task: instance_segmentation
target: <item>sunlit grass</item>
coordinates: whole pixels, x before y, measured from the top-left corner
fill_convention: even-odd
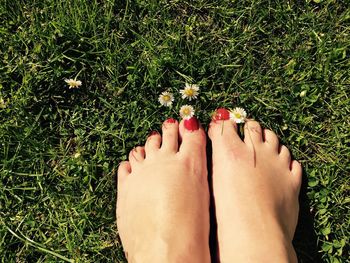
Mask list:
[[[115,169],[131,148],[142,143],[149,132],[160,127],[161,122],[168,117],[179,118],[178,111],[183,103],[179,100],[174,101],[173,108],[161,107],[157,98],[165,89],[176,93],[187,83],[199,83],[201,93],[194,105],[203,124],[207,125],[212,112],[219,107],[244,107],[250,116],[277,132],[283,142],[302,163],[308,176],[307,194],[310,202],[320,254],[325,262],[346,262],[349,256],[349,116],[350,111],[349,88],[349,5],[333,1],[194,1],[100,1],[75,0],[71,1],[5,1],[0,2],[0,245],[1,262],[123,262],[123,255],[115,224]],[[297,250],[301,262],[312,262],[310,252],[301,246]],[[69,89],[64,79],[82,80],[82,85],[74,89]]]

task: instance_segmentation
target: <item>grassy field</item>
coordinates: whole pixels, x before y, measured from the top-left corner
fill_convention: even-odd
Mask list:
[[[176,117],[182,102],[177,100],[172,110],[160,106],[157,100],[159,93],[167,89],[177,92],[187,82],[198,83],[201,88],[201,95],[194,105],[203,124],[208,124],[212,112],[218,107],[245,107],[249,115],[275,131],[303,165],[305,172],[304,184],[301,198],[302,208],[295,244],[300,262],[349,262],[350,212],[349,160],[350,152],[350,98],[350,6],[347,1],[323,0],[278,1],[258,0],[249,1],[237,0],[157,1],[77,0],[65,1],[43,0],[1,0],[0,6],[0,262],[125,262],[115,223],[116,167],[132,147],[143,142],[149,132],[160,127],[161,122],[168,117]],[[82,81],[82,86],[70,90],[65,82],[65,78],[76,78]]]

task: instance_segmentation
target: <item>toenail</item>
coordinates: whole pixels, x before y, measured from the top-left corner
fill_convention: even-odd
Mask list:
[[[184,122],[184,126],[187,130],[192,131],[198,130],[199,128],[199,123],[196,117],[192,117],[189,119],[185,119]]]
[[[148,136],[148,137],[152,137],[151,136],[159,134],[157,131],[151,131]]]
[[[230,118],[230,113],[227,109],[223,108],[218,108],[220,109],[217,109],[213,117],[214,122],[216,120],[229,120]]]
[[[177,121],[175,119],[171,118],[170,118],[166,120],[166,123],[174,123]]]

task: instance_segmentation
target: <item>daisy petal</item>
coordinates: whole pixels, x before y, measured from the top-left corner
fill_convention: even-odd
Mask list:
[[[180,109],[180,114],[181,118],[185,119],[189,119],[194,116],[195,111],[193,107],[189,105],[183,105]]]
[[[181,96],[182,94],[182,99],[188,99],[190,102],[192,99],[196,99],[199,93],[199,86],[194,84],[190,84],[186,83],[184,89],[180,90]]]
[[[64,81],[68,84],[70,89],[73,88],[77,88],[82,85],[82,81],[73,79],[65,79]]]
[[[162,106],[164,106],[168,107],[172,106],[173,100],[174,102],[174,98],[173,94],[167,91],[163,92],[159,95],[159,96],[158,100]]]
[[[237,107],[235,109],[230,112],[230,119],[236,122],[237,123],[244,123],[246,119],[247,115],[246,111],[243,108]]]

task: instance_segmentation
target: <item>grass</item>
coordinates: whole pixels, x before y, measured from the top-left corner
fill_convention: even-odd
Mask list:
[[[47,0],[39,1],[3,0],[0,4],[0,94],[7,106],[0,111],[0,252],[2,262],[125,262],[115,223],[115,168],[133,146],[142,144],[149,131],[159,128],[162,121],[169,116],[178,117],[176,112],[182,102],[178,100],[173,110],[166,110],[157,103],[158,94],[168,88],[177,91],[187,80],[201,85],[201,95],[195,104],[202,122],[207,125],[210,113],[218,107],[242,106],[266,127],[273,129],[291,150],[295,158],[302,162],[307,176],[305,191],[309,201],[304,208],[309,211],[311,233],[315,235],[316,252],[323,262],[349,262],[350,223],[349,168],[350,61],[349,57],[350,9],[347,1],[324,0],[310,1],[225,0],[217,1],[155,1],[81,0],[61,1]],[[295,244],[300,262],[316,262],[315,257],[305,245],[306,236],[301,235]],[[68,89],[63,79],[76,77],[84,83],[79,89]],[[305,223],[300,220],[301,230]]]

